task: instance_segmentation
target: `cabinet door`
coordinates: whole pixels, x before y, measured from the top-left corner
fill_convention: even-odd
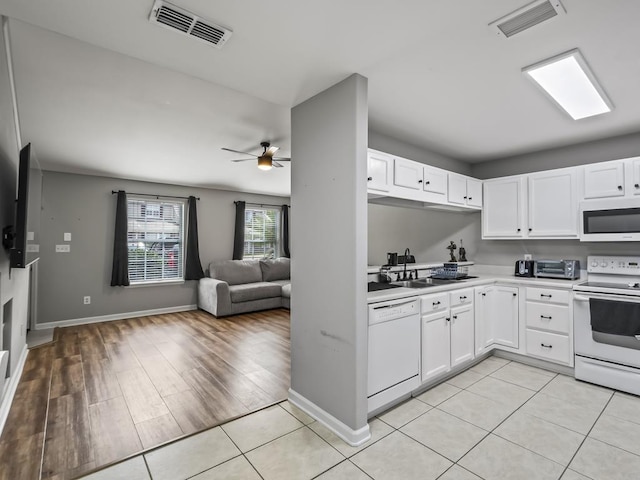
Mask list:
[[[394,184],[398,186],[419,190],[422,190],[423,174],[423,165],[409,160],[396,158],[394,161]]]
[[[568,168],[533,174],[528,175],[528,237],[560,237],[569,238],[578,236],[578,210],[576,184],[576,169]]]
[[[486,351],[494,342],[491,321],[491,313],[490,309],[491,303],[488,294],[492,291],[493,287],[475,287],[475,300],[474,304],[475,314],[475,351],[477,356]]]
[[[450,370],[450,320],[449,311],[422,316],[422,382],[446,372]]]
[[[584,190],[584,199],[624,196],[624,164],[620,161],[613,161],[583,166]]]
[[[392,158],[384,154],[369,152],[368,157],[368,183],[367,187],[369,190],[388,191],[391,183],[391,176]]]
[[[450,332],[450,359],[451,367],[455,366],[475,358],[474,323],[474,312],[471,304],[451,309]]]
[[[478,207],[482,207],[482,181],[470,178],[467,178],[467,205],[472,206]]]
[[[453,173],[448,173],[448,201],[455,204],[466,205],[467,193],[467,180],[464,176]]]
[[[632,191],[634,195],[640,195],[640,157],[629,160],[631,165],[633,186]]]
[[[518,290],[516,287],[500,286],[494,286],[489,293],[491,305],[490,308],[492,330],[494,338],[494,343],[509,347],[518,348],[519,330],[518,305]]]
[[[482,234],[483,238],[522,238],[524,234],[522,230],[522,220],[525,200],[524,193],[525,184],[522,175],[498,180],[486,181],[483,184]]]
[[[424,166],[423,169],[423,180],[424,178],[423,187],[424,191],[439,194],[446,196],[447,194],[447,172],[433,167]]]

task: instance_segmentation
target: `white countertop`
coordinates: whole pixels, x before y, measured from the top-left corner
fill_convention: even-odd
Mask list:
[[[508,284],[520,286],[532,286],[572,290],[574,284],[581,283],[585,279],[571,280],[523,277],[516,277],[513,275],[482,273],[484,274],[477,274],[477,278],[452,282],[444,285],[433,286],[424,288],[407,288],[403,287],[377,291],[368,293],[368,304],[440,292],[492,284],[493,283]]]

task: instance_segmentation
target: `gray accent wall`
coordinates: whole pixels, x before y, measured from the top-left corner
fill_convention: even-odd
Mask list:
[[[4,37],[0,29],[0,229],[15,222],[15,210],[16,190],[19,150],[17,129],[14,113],[15,104],[10,82],[9,60]],[[0,246],[0,325],[4,327],[0,335],[0,350],[10,350],[9,371],[10,378],[16,371],[20,357],[26,345],[26,332],[28,317],[29,269],[9,269],[9,252]],[[9,400],[2,395],[6,392],[3,383],[7,372],[0,372],[0,411],[4,411],[4,402]],[[3,427],[4,418],[0,418],[0,432]],[[4,28],[4,17],[0,17],[0,25]]]
[[[132,287],[110,287],[116,198],[110,191],[123,189],[127,192],[182,196],[194,195],[201,199],[198,203],[199,246],[202,265],[205,270],[212,260],[230,259],[232,255],[235,211],[234,201],[239,200],[255,203],[282,204],[289,203],[289,198],[159,184],[94,176],[70,174],[46,171],[43,182],[43,207],[41,221],[42,238],[39,271],[39,324],[191,305],[197,304],[197,282],[191,281],[181,284]],[[55,245],[70,244],[70,253],[55,253]],[[72,242],[63,241],[65,231],[72,234]],[[91,305],[83,305],[83,296],[91,296]]]
[[[640,155],[640,132],[626,135],[559,148],[552,149],[480,163],[473,164],[471,168],[471,175],[477,178],[484,179],[513,175],[600,162],[632,157]]]
[[[367,428],[366,378],[367,374],[367,302],[366,296],[367,202],[366,182],[367,156],[367,79],[358,75],[352,75],[340,83],[292,108],[292,187],[292,255],[291,354],[292,358],[291,389],[353,430]]]
[[[368,265],[381,265],[386,263],[386,252],[396,252],[401,255],[408,247],[416,258],[417,262],[440,262],[449,260],[449,252],[446,248],[451,240],[459,247],[462,238],[468,259],[476,257],[479,237],[479,225],[480,213],[456,213],[422,209],[403,208],[383,205],[369,204],[368,209]],[[454,254],[458,257],[458,249]]]
[[[380,151],[437,167],[458,173],[467,175],[471,175],[471,165],[463,161],[444,156],[435,152],[403,142],[387,135],[372,131],[369,131],[369,147]]]

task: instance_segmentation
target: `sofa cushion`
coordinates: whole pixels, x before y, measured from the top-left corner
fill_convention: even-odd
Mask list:
[[[213,262],[209,265],[209,276],[226,282],[230,285],[235,285],[258,282],[262,282],[262,274],[259,261],[255,260],[224,260]]]
[[[263,281],[269,281],[289,279],[290,277],[290,259],[285,257],[274,259],[268,259],[260,260],[260,267],[262,271],[262,277]]]
[[[282,296],[286,298],[290,298],[291,296],[291,284],[289,283],[287,284],[282,286]]]
[[[266,282],[258,282],[256,283],[251,283],[235,285],[230,285],[229,290],[232,303],[237,303],[274,297],[280,297],[282,292],[282,288],[280,285]]]

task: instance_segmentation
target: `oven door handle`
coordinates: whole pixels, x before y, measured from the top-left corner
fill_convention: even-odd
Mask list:
[[[581,295],[577,293],[574,293],[574,300],[580,302],[588,302],[592,298],[596,298],[596,299],[616,301],[628,303],[640,303],[640,297],[633,297],[621,295],[611,294],[604,294],[590,293],[587,295]]]

